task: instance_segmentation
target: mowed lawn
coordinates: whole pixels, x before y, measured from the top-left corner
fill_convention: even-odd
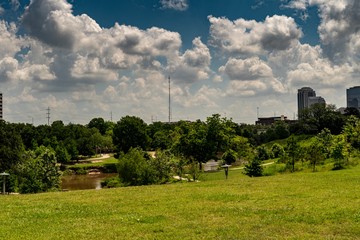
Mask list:
[[[0,239],[160,239],[360,239],[360,166],[351,169],[327,172],[287,174],[269,177],[250,178],[241,174],[241,170],[229,171],[229,179],[225,181],[223,172],[204,175],[202,182],[192,183],[181,183],[164,185],[81,191],[48,193],[42,194],[0,196]]]

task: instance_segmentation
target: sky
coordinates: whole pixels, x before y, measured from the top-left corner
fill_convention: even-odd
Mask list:
[[[0,0],[0,90],[3,94],[3,118],[9,122],[32,123],[36,125],[45,124],[58,120],[68,123],[88,124],[91,119],[98,117],[115,122],[127,115],[140,117],[147,123],[154,121],[168,121],[169,109],[169,76],[171,84],[171,121],[205,119],[213,114],[219,114],[238,123],[254,123],[258,117],[268,117],[284,115],[291,119],[297,119],[297,89],[307,86],[312,88],[330,104],[346,108],[346,89],[360,84],[360,1],[354,0],[121,0]]]

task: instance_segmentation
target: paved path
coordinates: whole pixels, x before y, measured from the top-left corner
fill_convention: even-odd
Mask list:
[[[80,163],[84,163],[87,162],[85,163],[92,162],[90,163],[98,162],[102,162],[102,160],[109,158],[110,158],[110,155],[108,154],[104,154],[100,157],[94,158],[90,158],[82,160],[77,161]]]
[[[228,169],[233,171],[234,170],[240,170],[246,168],[244,167],[239,167],[237,168],[230,168]],[[274,162],[271,162],[267,163],[261,164],[261,166],[266,166],[276,163]]]

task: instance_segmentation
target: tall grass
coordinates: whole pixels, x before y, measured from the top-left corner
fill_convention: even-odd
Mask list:
[[[112,189],[49,193],[33,195],[20,195],[0,196],[0,239],[357,239],[360,235],[360,191],[357,190],[360,183],[360,166],[345,170],[322,172],[285,174],[268,177],[250,178],[241,174],[242,170],[230,171],[227,181],[223,172],[203,174],[200,182]]]

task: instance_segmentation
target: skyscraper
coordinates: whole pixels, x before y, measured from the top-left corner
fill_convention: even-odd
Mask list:
[[[351,88],[350,88],[346,90],[347,92],[347,108],[352,107],[356,108],[360,110],[360,86],[356,86]]]
[[[316,93],[312,88],[308,87],[304,87],[300,89],[298,89],[297,99],[298,97],[298,116],[300,116],[302,111],[303,110],[308,107],[310,106],[309,103],[309,98],[312,97],[316,97]]]

